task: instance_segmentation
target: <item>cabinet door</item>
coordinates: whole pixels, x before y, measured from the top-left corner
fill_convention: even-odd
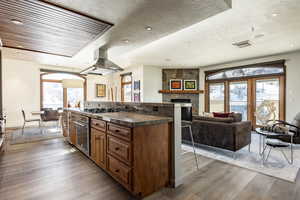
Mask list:
[[[70,136],[70,142],[74,145],[78,144],[77,143],[76,140],[77,142],[76,133],[76,128],[74,123],[72,122],[70,122],[70,134],[69,132]]]
[[[91,130],[91,156],[92,158],[95,162],[97,164],[104,169],[106,169],[106,133],[99,131],[93,128]]]

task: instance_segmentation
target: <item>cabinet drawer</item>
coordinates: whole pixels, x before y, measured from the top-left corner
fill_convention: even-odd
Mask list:
[[[122,140],[119,139],[113,136],[109,136],[108,134],[107,139],[107,143],[108,153],[112,155],[122,161],[129,165],[131,165],[131,157],[132,159],[131,152],[132,152],[131,148],[131,144]]]
[[[109,173],[117,180],[122,184],[129,189],[131,189],[131,178],[132,180],[131,172],[131,168],[127,167],[126,165],[109,155],[107,157],[107,168]]]
[[[101,120],[93,119],[91,121],[91,127],[92,127],[99,130],[106,132],[106,122]]]
[[[131,129],[126,127],[119,126],[114,124],[108,123],[107,128],[108,133],[119,138],[129,141],[131,141]]]

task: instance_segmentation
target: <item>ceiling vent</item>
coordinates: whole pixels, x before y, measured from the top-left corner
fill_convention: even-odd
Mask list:
[[[239,48],[243,48],[251,46],[251,44],[249,40],[245,40],[245,41],[238,42],[231,44]]]

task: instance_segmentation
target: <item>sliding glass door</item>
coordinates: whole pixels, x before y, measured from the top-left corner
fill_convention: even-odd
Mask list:
[[[206,76],[205,78],[206,82],[205,91],[206,96],[205,107],[205,112],[234,112],[242,114],[242,120],[248,120],[252,122],[253,128],[262,125],[262,124],[256,116],[259,111],[261,115],[265,114],[267,120],[285,120],[285,89],[286,85],[285,80],[286,78],[284,60],[280,60],[266,63],[260,63],[256,64],[225,69],[214,70],[205,72]],[[274,104],[275,115],[268,114],[269,105]],[[262,116],[260,120],[264,120]],[[268,106],[262,106],[263,104]]]
[[[256,79],[255,82],[255,99],[256,111],[260,107],[263,102],[272,103],[273,103],[276,109],[275,112],[275,119],[277,120],[279,119],[280,107],[280,79],[278,78],[274,78],[272,79]],[[262,125],[258,120],[254,120],[256,121],[256,125]]]
[[[224,83],[213,83],[209,85],[209,91],[210,103],[209,101],[210,108],[210,112],[224,112],[225,102],[225,92],[224,94],[225,87]]]
[[[242,114],[242,118],[243,120],[247,120],[248,118],[248,85],[247,81],[243,81],[241,82],[229,82],[229,111],[231,112],[235,112],[240,113]]]

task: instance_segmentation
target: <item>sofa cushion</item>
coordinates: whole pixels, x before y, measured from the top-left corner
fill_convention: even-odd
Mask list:
[[[234,119],[231,117],[226,118],[214,117],[197,116],[193,116],[193,120],[206,121],[220,122],[225,123],[230,123],[234,122]]]
[[[234,113],[230,113],[229,117],[230,117],[234,119],[234,122],[241,122],[242,120],[242,114],[240,113],[236,113],[232,112]]]

